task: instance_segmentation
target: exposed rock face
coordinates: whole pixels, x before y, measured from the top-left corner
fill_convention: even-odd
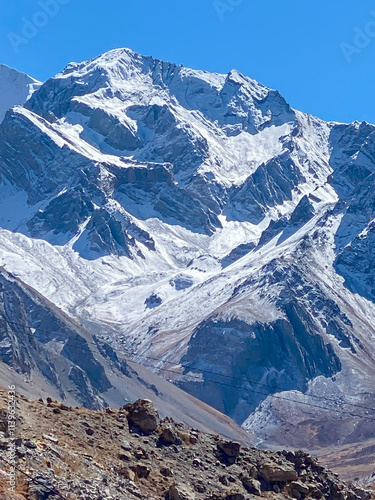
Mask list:
[[[312,320],[300,306],[297,301],[287,301],[284,306],[286,319],[280,319],[268,324],[258,323],[252,324],[235,319],[228,321],[215,317],[199,326],[192,337],[187,354],[183,359],[186,373],[193,372],[200,366],[216,367],[211,373],[203,374],[204,382],[181,382],[180,384],[184,389],[194,393],[214,406],[234,416],[240,421],[244,416],[252,411],[262,399],[262,392],[272,391],[272,387],[279,387],[280,381],[285,390],[295,388],[302,391],[306,390],[308,381],[320,375],[331,377],[341,369],[340,361],[334,352],[331,344],[325,344],[320,336],[315,333],[315,327]],[[217,345],[225,345],[225,359],[217,349]],[[257,382],[261,385],[254,393],[252,388],[257,387]],[[232,385],[231,380],[235,381]]]
[[[48,382],[57,388],[62,398],[68,392],[74,392],[81,404],[98,408],[104,405],[100,393],[109,389],[111,385],[102,366],[95,359],[86,339],[78,333],[79,328],[69,325],[68,320],[60,319],[47,303],[40,300],[3,270],[0,274],[0,283],[1,305],[0,314],[2,325],[0,331],[1,340],[0,359],[19,373],[30,376],[33,371],[39,371]],[[54,346],[60,345],[59,360],[56,356]],[[67,375],[72,384],[65,379]],[[16,309],[18,314],[13,314]]]
[[[82,186],[78,185],[73,189],[62,194],[53,199],[44,210],[39,210],[32,219],[28,222],[28,226],[30,233],[33,237],[43,236],[52,230],[56,235],[60,233],[65,234],[69,232],[73,234],[77,234],[82,223],[89,218],[93,211],[93,205],[89,197],[85,194]]]
[[[86,228],[88,234],[88,238],[92,244],[90,249],[100,255],[102,251],[109,254],[127,255],[129,258],[131,255],[129,247],[134,245],[134,240],[126,234],[120,221],[117,220],[102,208],[98,210],[95,210]]]
[[[238,205],[249,212],[247,219],[256,224],[262,221],[266,213],[265,206],[267,208],[279,205],[287,200],[291,200],[293,191],[298,184],[305,182],[305,179],[297,166],[291,160],[287,153],[277,158],[271,160],[267,163],[260,166],[244,183],[240,188],[235,188],[231,194],[231,201],[234,205]]]

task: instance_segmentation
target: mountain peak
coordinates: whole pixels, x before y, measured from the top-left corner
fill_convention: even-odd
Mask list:
[[[7,110],[16,105],[23,104],[41,84],[40,82],[24,73],[18,71],[3,64],[0,64],[0,123],[1,123]]]
[[[146,60],[152,61],[154,59],[149,56],[144,56],[128,48],[116,48],[83,62],[79,63],[73,62],[69,63],[62,73],[56,76],[71,74],[75,72],[83,72],[92,71],[93,69],[112,70],[116,67],[122,66],[123,67],[139,66]]]

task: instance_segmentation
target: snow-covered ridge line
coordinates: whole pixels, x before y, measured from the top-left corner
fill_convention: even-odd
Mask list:
[[[28,100],[31,96],[42,84],[42,83],[23,73],[21,73],[14,69],[7,67],[6,65],[0,64],[0,123],[3,121],[6,111],[16,105],[22,104]]]

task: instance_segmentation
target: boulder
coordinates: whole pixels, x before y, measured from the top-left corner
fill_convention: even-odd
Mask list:
[[[261,485],[260,481],[257,480],[252,478],[243,478],[242,481],[244,487],[250,494],[254,495],[261,496]]]
[[[120,475],[126,479],[131,480],[129,481],[134,481],[136,477],[136,473],[132,470],[131,469],[123,468],[118,471],[119,475]]]
[[[224,452],[227,457],[234,458],[238,458],[238,457],[240,453],[241,447],[240,443],[233,441],[220,441],[217,446],[223,452]]]
[[[225,498],[225,500],[245,500],[245,496],[241,493],[237,492],[232,492],[228,494],[227,494]]]
[[[160,436],[161,440],[168,444],[179,444],[182,442],[181,441],[178,436],[173,430],[172,428],[168,426],[163,429],[161,434]]]
[[[297,500],[301,500],[302,496],[302,494],[297,490],[293,488],[290,493],[292,498],[296,499]]]
[[[161,475],[163,475],[165,477],[173,477],[174,473],[173,474],[173,470],[168,467],[162,467],[160,470]]]
[[[130,451],[132,449],[130,444],[129,441],[124,439],[121,444],[121,448],[126,451]]]
[[[294,489],[298,491],[303,494],[308,494],[309,492],[310,491],[308,486],[300,481],[293,481],[290,486],[291,486],[292,491]]]
[[[260,468],[260,472],[262,476],[266,481],[271,482],[286,482],[295,481],[298,479],[298,475],[295,469],[287,466],[288,465],[279,465],[272,463],[268,463],[270,464],[265,464]]]
[[[120,460],[125,461],[131,461],[133,457],[131,453],[129,451],[125,450],[119,454],[118,457]]]
[[[154,432],[157,428],[160,422],[158,413],[153,404],[150,400],[146,400],[140,399],[133,404],[125,405],[128,412],[127,418],[129,423],[139,428],[146,433],[150,433]]]
[[[136,466],[131,467],[131,470],[135,473],[138,478],[148,478],[148,475],[149,477],[151,471],[149,467],[146,466],[141,464],[137,464]]]
[[[4,450],[8,449],[10,443],[10,439],[5,437],[3,433],[1,436],[0,434],[0,450]]]
[[[168,491],[168,500],[194,500],[196,496],[195,495],[195,494],[191,489],[184,485],[178,484],[174,484],[172,485],[171,485]]]

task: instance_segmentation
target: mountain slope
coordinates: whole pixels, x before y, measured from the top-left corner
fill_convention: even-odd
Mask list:
[[[22,458],[19,468],[28,470],[28,477],[17,477],[17,488],[22,496],[7,496],[7,500],[63,497],[86,497],[92,500],[111,498],[118,500],[144,499],[151,500],[169,499],[204,500],[208,499],[227,500],[245,500],[258,497],[271,499],[306,498],[338,498],[368,500],[375,498],[372,493],[353,484],[343,484],[333,472],[328,471],[314,458],[301,451],[272,453],[242,446],[238,443],[204,433],[175,421],[169,417],[160,419],[151,401],[139,400],[120,409],[106,412],[67,407],[58,402],[31,401],[25,398],[19,398],[16,455]],[[0,460],[4,472],[9,470],[5,461],[11,460],[11,440],[1,436],[0,445],[2,452]],[[3,416],[6,412],[6,392],[0,387],[0,424],[4,425]],[[6,475],[0,471],[0,493],[4,499],[7,490]]]
[[[327,122],[292,109],[280,94],[233,70],[227,75],[211,74],[141,56],[127,49],[118,49],[86,62],[73,64],[41,86],[23,106],[13,107],[0,126],[0,263],[105,342],[172,380],[178,385],[236,419],[266,442],[277,442],[293,421],[293,412],[278,412],[283,405],[271,395],[282,393],[302,422],[310,419],[346,422],[346,428],[334,443],[339,445],[367,414],[373,415],[375,321],[373,251],[374,126],[366,123],[341,124]],[[307,435],[296,430],[293,443],[312,447],[325,444],[313,433]]]
[[[32,289],[10,275],[5,270],[0,270],[0,379],[2,384],[15,385],[19,391],[31,397],[41,397],[52,396],[64,401],[65,405],[82,405],[88,408],[103,409],[109,406],[118,407],[132,399],[142,397],[151,397],[162,415],[169,415],[204,431],[217,432],[245,443],[249,441],[249,436],[230,419],[172,385],[140,365],[127,360],[84,330],[78,322],[71,319]]]

